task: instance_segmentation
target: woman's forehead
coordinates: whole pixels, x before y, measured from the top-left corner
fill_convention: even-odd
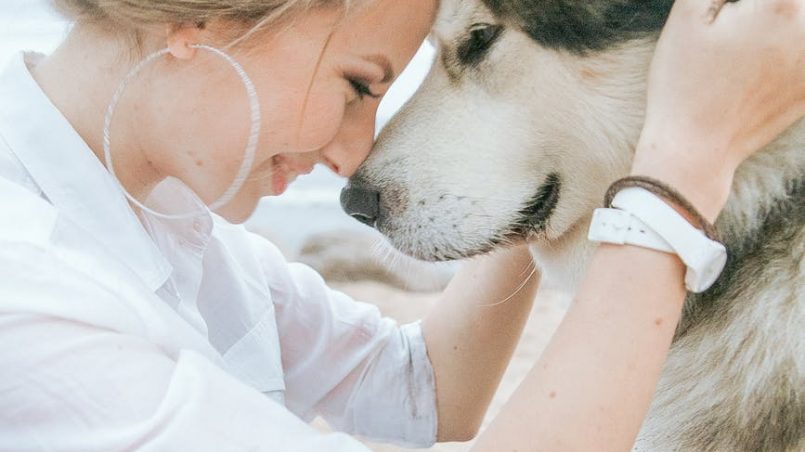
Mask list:
[[[348,15],[336,29],[332,37],[332,46],[335,51],[348,52],[365,57],[382,66],[390,65],[391,74],[398,74],[416,52],[427,37],[433,24],[438,4],[437,0],[377,0],[364,3],[352,13]]]

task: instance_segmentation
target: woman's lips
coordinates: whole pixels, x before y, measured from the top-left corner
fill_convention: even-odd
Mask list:
[[[278,196],[284,193],[287,189],[290,183],[289,179],[284,172],[280,171],[279,168],[276,168],[272,175],[272,195]]]
[[[313,171],[314,166],[312,165],[301,168],[289,168],[287,161],[280,156],[275,156],[271,159],[272,165],[272,172],[271,176],[272,186],[272,194],[278,196],[285,192],[290,184],[301,174],[308,174]]]

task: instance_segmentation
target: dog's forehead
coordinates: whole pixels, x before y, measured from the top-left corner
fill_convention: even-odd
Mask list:
[[[496,21],[494,13],[484,4],[478,0],[441,0],[439,9],[433,30],[433,35],[441,40],[449,41],[466,32],[467,28],[473,24],[480,23],[492,23]]]

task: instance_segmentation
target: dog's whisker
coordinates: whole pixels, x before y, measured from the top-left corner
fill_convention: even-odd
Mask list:
[[[531,278],[535,276],[538,270],[537,266],[533,263],[528,264],[526,268],[531,267],[531,268],[528,274],[514,290],[511,294],[502,300],[491,304],[482,304],[477,307],[484,308],[489,308],[499,306],[506,303],[511,300],[519,293],[520,293],[529,282]]]

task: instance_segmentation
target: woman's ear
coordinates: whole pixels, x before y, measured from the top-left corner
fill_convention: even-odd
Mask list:
[[[192,46],[199,43],[203,27],[198,24],[170,24],[167,30],[167,46],[171,55],[178,59],[182,59],[186,60],[191,59],[196,55],[196,49]]]

